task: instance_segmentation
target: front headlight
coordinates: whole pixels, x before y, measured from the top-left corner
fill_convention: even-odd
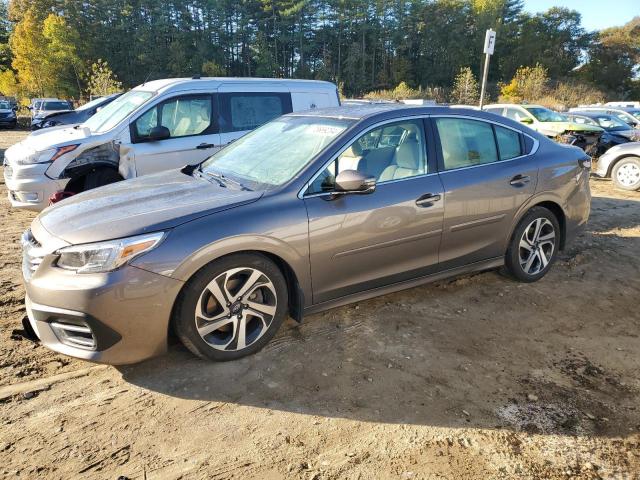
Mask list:
[[[54,161],[61,156],[76,149],[80,145],[76,144],[74,145],[68,145],[33,153],[26,157],[16,159],[16,163],[24,165],[31,164],[48,163]]]
[[[114,270],[141,254],[155,248],[165,235],[162,231],[157,233],[142,235],[123,239],[65,247],[55,253],[60,256],[57,261],[57,266],[64,269],[76,271],[78,273],[95,273],[106,272]]]

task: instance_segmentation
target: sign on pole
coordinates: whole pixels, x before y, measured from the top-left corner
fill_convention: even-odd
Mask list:
[[[490,29],[486,31],[484,47],[484,53],[487,54],[492,55],[494,52],[495,43],[496,37],[496,33],[494,30]]]
[[[496,37],[496,33],[493,29],[489,29],[486,31],[484,47],[485,58],[481,90],[479,106],[481,110],[482,109],[484,102],[485,93],[486,89],[486,85],[488,74],[488,70],[490,57],[494,52]]]

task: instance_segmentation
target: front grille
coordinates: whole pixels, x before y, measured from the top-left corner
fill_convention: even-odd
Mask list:
[[[30,229],[27,229],[23,234],[21,240],[23,251],[23,258],[22,269],[25,280],[29,280],[34,273],[35,273],[42,262],[45,254],[40,243],[34,237]]]
[[[8,113],[0,112],[0,119],[4,118],[8,118],[10,114],[7,112]]]

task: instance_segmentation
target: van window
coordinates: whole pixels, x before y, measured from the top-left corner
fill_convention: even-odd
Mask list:
[[[190,96],[173,98],[154,106],[137,119],[134,123],[134,133],[136,138],[142,140],[148,135],[153,127],[162,126],[168,128],[171,138],[175,138],[198,135],[209,132],[212,122],[212,104],[210,95],[194,95]]]
[[[220,133],[252,130],[265,123],[284,114],[292,112],[291,97],[290,93],[245,92],[219,94],[220,110]]]
[[[492,125],[486,122],[466,119],[444,117],[446,118],[436,118],[435,121],[440,141],[445,170],[453,169],[495,162],[498,158]]]

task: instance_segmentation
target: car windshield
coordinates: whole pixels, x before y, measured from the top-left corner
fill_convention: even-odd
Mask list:
[[[602,116],[595,117],[599,126],[609,131],[615,131],[628,130],[630,126],[622,120],[615,116],[609,115]]]
[[[71,107],[68,102],[62,101],[44,101],[40,107],[41,110],[46,110],[44,111],[53,110],[66,110],[71,109]]]
[[[567,121],[566,117],[558,113],[546,108],[542,107],[524,107],[527,111],[533,115],[538,121],[543,122],[563,122]]]
[[[0,109],[11,109],[11,104],[10,106],[9,102],[4,101],[0,101]]]
[[[92,100],[81,106],[76,109],[77,111],[81,111],[89,109],[105,101],[105,97],[101,96]]]
[[[137,90],[132,90],[107,105],[85,122],[83,126],[87,128],[94,133],[103,133],[111,129],[119,123],[130,114],[152,98],[154,94],[153,92]]]
[[[291,179],[316,156],[352,124],[352,120],[297,116],[279,118],[270,122],[239,139],[211,157],[202,164],[201,171],[212,176],[221,175],[231,178],[243,184],[250,183],[258,188],[270,189],[286,183]]]

